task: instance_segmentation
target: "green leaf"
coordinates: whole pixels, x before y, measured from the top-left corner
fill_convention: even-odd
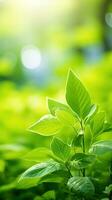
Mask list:
[[[45,136],[50,136],[56,134],[61,130],[62,126],[60,122],[58,121],[60,120],[55,119],[57,118],[49,114],[44,116],[43,117],[31,126],[30,125],[29,130],[38,134]]]
[[[56,199],[56,195],[54,190],[51,190],[46,192],[41,196],[45,199],[43,200],[55,200]]]
[[[75,122],[76,124],[76,119],[75,118],[69,111],[63,110],[56,110],[55,114],[56,112],[56,116],[60,121],[60,122],[66,125],[74,126]]]
[[[85,121],[86,123],[90,121],[94,116],[96,113],[98,109],[97,105],[93,104],[91,107],[89,114],[86,116]]]
[[[86,153],[88,151],[92,144],[92,140],[93,138],[90,126],[88,124],[85,128],[84,137],[85,145]]]
[[[46,162],[38,164],[37,164],[33,166],[23,173],[20,179],[20,180],[24,178],[28,178],[32,177],[31,178],[35,177],[39,178],[52,173],[52,172],[60,170],[61,168],[60,164],[58,162],[51,160]]]
[[[106,141],[100,141],[93,144],[90,150],[90,152],[100,155],[102,155],[102,154],[110,152],[111,154],[112,150],[112,140],[106,140],[108,141],[104,140]]]
[[[40,162],[45,161],[52,157],[53,157],[53,155],[52,151],[47,148],[43,147],[41,147],[39,148],[33,149],[33,150],[26,154],[23,158],[24,159],[29,161]]]
[[[70,108],[66,105],[52,99],[48,98],[48,106],[49,110],[52,115],[55,115],[56,110],[60,110],[61,109],[66,111],[70,111]]]
[[[56,199],[56,195],[54,190],[50,190],[46,192],[41,196],[37,196],[33,199],[36,200],[55,200]]]
[[[99,135],[99,134],[103,132],[104,123],[105,119],[105,112],[101,112],[97,113],[94,117],[94,118],[91,123],[91,127],[93,134],[95,137]]]
[[[65,123],[67,122],[67,124],[70,123],[70,124],[72,123],[73,125],[75,120],[76,122],[76,117],[75,113],[71,110],[71,108],[66,105],[52,99],[48,99],[48,107],[50,111],[51,114],[55,116],[55,115],[59,117],[58,118],[62,121],[60,122]],[[68,118],[70,119],[67,119]]]
[[[69,105],[78,116],[82,119],[84,119],[88,114],[90,110],[91,106],[91,102],[90,97],[87,91],[81,82],[75,75],[71,70],[69,73],[69,74],[67,82],[66,91],[66,98],[67,102]]]
[[[95,161],[95,157],[96,159],[95,155],[91,155],[82,153],[77,153],[72,157],[71,161],[72,159],[71,164],[71,165],[75,167],[77,169],[81,169],[86,168]]]
[[[104,122],[103,132],[112,132],[112,125],[110,123],[106,122]]]
[[[69,145],[71,145],[73,141],[74,136],[78,134],[75,132],[73,127],[72,126],[68,126],[67,125],[63,126],[63,127],[59,134],[57,134],[58,139],[59,138],[65,143]]]
[[[89,178],[87,177],[73,177],[69,179],[67,184],[69,189],[77,195],[81,197],[89,198],[90,197],[94,195],[95,191],[94,185],[93,184]]]
[[[25,189],[37,186],[40,182],[40,179],[38,178],[33,178],[35,177],[31,178],[32,177],[28,178],[29,177],[25,178],[21,178],[20,176],[21,180],[20,178],[16,185],[16,188],[19,189]]]
[[[34,186],[35,186],[42,181],[41,180],[41,179],[48,175],[52,174],[53,172],[57,172],[57,171],[65,169],[63,168],[65,167],[61,164],[53,160],[49,160],[49,161],[43,163],[37,164],[33,166],[24,172],[20,177],[18,181],[18,187],[21,188],[28,188]]]
[[[75,136],[73,140],[72,145],[74,147],[82,147],[83,139],[84,132],[83,131],[79,131],[78,135]]]
[[[64,183],[67,179],[68,181],[69,175],[69,174],[66,168],[65,169],[63,168],[62,170],[56,171],[51,174],[47,175],[40,179],[42,180],[40,181],[41,183],[44,182],[49,182],[62,183],[63,182]]]
[[[70,146],[69,146],[63,142],[63,141],[58,138],[54,137],[51,144],[51,148],[54,154],[55,155],[64,161],[65,161],[69,158],[70,152]]]
[[[99,135],[98,136],[94,141],[94,143],[100,141],[104,140],[102,141],[107,140],[112,140],[112,132],[110,131],[106,131],[108,132],[103,132]]]

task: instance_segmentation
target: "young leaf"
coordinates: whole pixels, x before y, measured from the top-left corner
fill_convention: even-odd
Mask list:
[[[92,119],[96,113],[98,109],[97,105],[93,104],[91,107],[89,114],[86,116],[85,121],[86,123]]]
[[[63,110],[56,110],[56,116],[60,121],[61,122],[66,125],[74,126],[75,122],[76,124],[76,119],[75,118],[70,112]]]
[[[55,115],[56,110],[60,110],[61,109],[66,111],[70,111],[70,108],[66,105],[52,99],[48,98],[48,106],[49,110],[52,115]]]
[[[86,168],[95,161],[95,157],[96,159],[95,155],[91,155],[82,153],[77,153],[72,157],[71,161],[72,160],[71,162],[72,166],[73,166],[77,169],[81,169]]]
[[[94,118],[91,123],[91,127],[93,134],[95,137],[99,135],[99,134],[103,132],[104,123],[105,119],[105,112],[101,112],[97,113],[94,117]]]
[[[51,148],[54,154],[55,155],[64,161],[65,161],[69,158],[70,152],[70,146],[69,146],[63,142],[63,141],[58,138],[54,137],[51,144]]]
[[[66,91],[66,98],[67,102],[69,105],[78,116],[82,119],[84,119],[88,114],[90,110],[91,106],[91,102],[90,97],[87,91],[81,82],[75,75],[71,70],[69,73],[69,74],[67,82]]]
[[[60,120],[55,119],[57,118],[49,114],[44,116],[43,117],[31,126],[30,125],[29,130],[38,134],[45,136],[50,136],[56,134],[61,130],[62,126],[60,122],[58,121]]]
[[[105,153],[110,152],[111,154],[112,150],[112,140],[103,140],[105,141],[100,141],[93,144],[90,150],[90,152],[100,155]]]
[[[53,174],[51,173],[61,170],[65,169],[63,168],[65,167],[61,164],[53,160],[48,160],[50,161],[47,161],[43,163],[37,164],[33,166],[24,172],[20,177],[18,181],[18,187],[24,188],[28,188],[36,185],[41,181],[41,178],[45,177],[47,175]]]
[[[69,179],[67,184],[69,189],[77,195],[81,197],[89,198],[90,197],[94,195],[95,191],[94,185],[93,184],[89,178],[87,177],[73,177]]]

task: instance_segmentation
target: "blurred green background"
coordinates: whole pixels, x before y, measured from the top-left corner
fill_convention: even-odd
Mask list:
[[[6,200],[14,198],[17,192],[9,190],[13,188],[12,183],[19,174],[31,164],[25,162],[20,158],[23,154],[36,147],[49,145],[46,138],[32,134],[27,131],[27,127],[45,113],[47,112],[46,97],[48,96],[64,102],[64,98],[66,79],[69,68],[72,68],[75,73],[80,77],[89,91],[94,102],[101,105],[101,108],[105,110],[108,119],[112,123],[112,0],[0,0],[0,187],[0,191],[8,191],[1,196],[1,198]],[[33,200],[33,195],[31,191],[27,192],[23,195],[20,191],[16,199],[27,199],[28,193]],[[7,184],[10,184],[6,187],[3,187]]]

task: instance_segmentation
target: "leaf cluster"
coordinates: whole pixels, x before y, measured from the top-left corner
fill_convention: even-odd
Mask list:
[[[90,199],[96,199],[97,191],[97,184],[101,183],[101,173],[99,173],[100,168],[104,161],[110,168],[112,157],[111,159],[112,147],[112,138],[108,139],[103,139],[103,134],[107,133],[112,131],[112,125],[108,122],[106,120],[105,112],[101,111],[98,106],[92,103],[90,96],[86,88],[75,74],[70,70],[68,75],[66,89],[66,100],[67,104],[64,104],[55,100],[49,98],[47,99],[49,111],[50,113],[42,117],[36,122],[29,127],[29,130],[43,136],[48,136],[53,137],[49,149],[45,148],[39,148],[35,149],[24,157],[26,158],[24,159],[36,161],[36,165],[33,166],[24,172],[20,177],[18,181],[17,187],[22,188],[27,188],[32,187],[44,182],[50,182],[63,183],[65,187],[65,191],[69,189],[69,194],[77,198]],[[108,180],[110,176],[110,171],[106,172],[104,171]],[[64,141],[64,135],[67,135],[68,140]],[[70,131],[68,135],[68,130]]]

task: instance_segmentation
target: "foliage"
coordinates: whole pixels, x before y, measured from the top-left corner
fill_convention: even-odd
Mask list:
[[[30,126],[29,130],[34,132],[43,136],[52,136],[53,138],[50,145],[50,150],[41,151],[41,155],[44,160],[33,166],[27,170],[22,174],[17,182],[17,188],[28,188],[39,185],[46,182],[55,182],[62,187],[63,198],[66,195],[65,199],[83,199],[87,200],[94,199],[100,199],[106,196],[103,193],[105,187],[110,184],[111,174],[111,167],[112,159],[111,155],[112,149],[112,137],[108,140],[103,139],[103,134],[107,133],[112,131],[112,127],[107,121],[104,112],[99,110],[96,105],[92,104],[92,102],[88,92],[84,86],[74,73],[70,69],[68,76],[66,88],[66,97],[67,105],[63,104],[52,99],[48,99],[48,106],[50,113],[41,118],[35,123]],[[69,143],[65,142],[63,138],[59,136],[63,133],[64,127],[71,127],[72,133],[72,137],[68,135],[70,138]],[[31,153],[29,153],[28,159],[32,161],[34,158],[38,160],[38,148]],[[48,192],[49,199],[57,199],[58,193],[52,197],[50,197],[51,193]],[[36,199],[43,199],[45,195],[41,197],[36,197]],[[110,189],[108,193],[107,196],[110,195]],[[36,156],[34,156],[34,152],[36,152]],[[47,155],[47,151],[49,152]]]

